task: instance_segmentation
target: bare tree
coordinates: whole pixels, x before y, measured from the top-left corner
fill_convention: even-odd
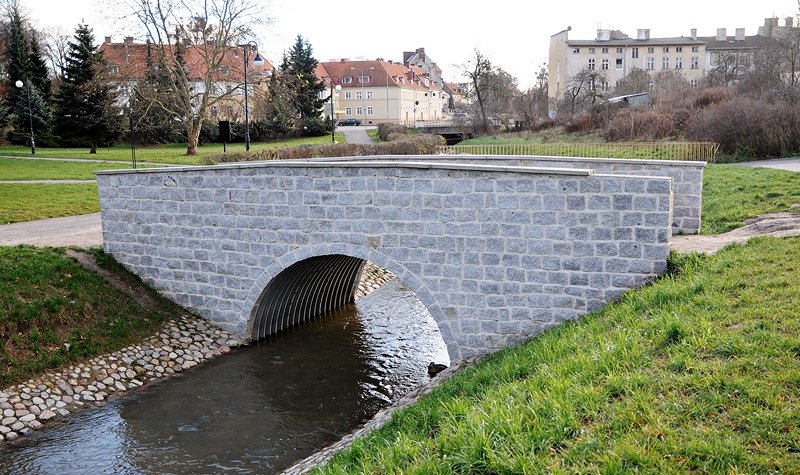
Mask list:
[[[174,99],[158,105],[183,123],[187,134],[187,156],[196,154],[201,129],[210,108],[219,102],[227,100],[236,92],[236,88],[219,87],[220,69],[223,65],[226,54],[231,54],[232,48],[243,43],[252,36],[250,27],[260,16],[260,8],[256,0],[126,0],[129,9],[143,27],[149,40],[156,49],[158,57],[166,64],[174,91]],[[191,58],[185,57],[190,46]]]
[[[490,85],[487,80],[488,75],[492,72],[492,65],[489,59],[487,58],[476,48],[474,52],[475,57],[461,66],[462,73],[469,79],[471,86],[468,92],[468,96],[477,100],[482,123],[482,130],[485,131],[489,130],[489,126],[485,104],[486,97]]]
[[[593,105],[601,95],[597,90],[599,84],[606,80],[606,76],[599,71],[594,69],[584,68],[573,76],[568,78],[565,97],[570,114],[574,114],[579,107]]]
[[[548,82],[547,69],[542,67],[537,75],[535,84],[517,96],[514,102],[514,106],[516,111],[523,119],[527,127],[531,127],[537,120],[547,118],[548,110]]]
[[[650,75],[644,70],[640,68],[633,67],[627,75],[619,81],[614,91],[614,95],[618,96],[643,93],[649,90],[651,79]]]
[[[61,77],[66,63],[66,54],[68,50],[68,45],[72,35],[61,27],[47,28],[44,33],[45,49],[51,68],[54,72],[56,78]]]

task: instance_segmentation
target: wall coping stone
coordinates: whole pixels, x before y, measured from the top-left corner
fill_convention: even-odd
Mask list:
[[[425,162],[405,161],[401,162],[385,161],[329,161],[325,159],[315,159],[313,160],[288,160],[230,163],[215,165],[178,167],[113,170],[99,171],[95,175],[124,175],[148,173],[165,174],[171,174],[185,172],[225,170],[235,170],[261,168],[394,168],[494,172],[507,172],[527,174],[556,175],[589,176],[595,175],[594,170],[588,169],[534,167],[487,165],[463,164],[448,162]]]

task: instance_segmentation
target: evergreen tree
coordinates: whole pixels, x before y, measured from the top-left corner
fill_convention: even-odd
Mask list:
[[[292,90],[293,105],[296,113],[300,120],[298,124],[300,135],[317,135],[324,132],[325,127],[322,117],[322,110],[325,100],[320,99],[320,93],[325,89],[325,85],[316,75],[316,68],[319,62],[314,58],[310,44],[299,34],[295,43],[288,53],[284,55],[280,70],[288,88]]]
[[[133,113],[133,122],[136,137],[142,144],[153,143],[164,143],[176,141],[180,141],[181,130],[175,126],[175,122],[167,111],[169,108],[168,103],[174,100],[173,88],[167,68],[165,59],[161,56],[154,58],[154,51],[157,55],[158,51],[148,42],[144,77],[136,83],[131,94],[129,113]]]
[[[49,109],[52,107],[52,93],[53,87],[49,69],[46,64],[39,40],[39,34],[31,28],[30,32],[29,53],[28,57],[29,75],[31,82],[37,89],[42,99]]]
[[[53,146],[54,142],[52,135],[52,115],[49,107],[35,85],[25,83],[22,89],[24,95],[22,100],[17,101],[11,112],[11,120],[14,125],[8,136],[9,141],[16,144],[30,144],[32,125],[36,145]],[[27,99],[30,92],[30,101]]]
[[[11,3],[8,10],[8,28],[7,32],[5,56],[7,60],[6,64],[5,87],[6,92],[5,103],[8,112],[14,111],[17,107],[18,102],[22,102],[27,106],[25,91],[15,85],[18,80],[27,84],[29,75],[28,61],[29,51],[28,43],[24,33],[24,25],[17,4]],[[18,122],[11,117],[11,124],[14,129],[26,129],[28,124]],[[28,118],[26,113],[21,119]]]
[[[56,98],[57,131],[62,140],[62,144],[76,146],[88,145],[91,153],[95,153],[99,144],[112,141],[118,138],[121,128],[118,109],[114,103],[114,96],[103,76],[105,63],[98,48],[94,46],[94,37],[90,28],[82,23],[75,31],[74,40],[69,43],[61,85]]]

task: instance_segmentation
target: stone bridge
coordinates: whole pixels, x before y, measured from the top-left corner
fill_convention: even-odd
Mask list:
[[[600,174],[591,169],[535,167],[368,159],[339,162],[322,160],[242,163],[215,166],[99,172],[98,177],[105,251],[171,300],[243,337],[256,339],[327,312],[350,300],[365,259],[390,270],[414,291],[436,320],[453,361],[515,344],[542,330],[592,311],[665,271],[671,233],[673,177]]]

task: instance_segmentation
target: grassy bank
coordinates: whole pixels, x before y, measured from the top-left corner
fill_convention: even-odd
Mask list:
[[[114,351],[150,336],[168,318],[179,315],[180,309],[158,297],[154,297],[161,307],[159,311],[145,310],[96,274],[84,270],[61,250],[21,247],[0,247],[0,388],[24,380],[36,373],[97,355]],[[119,275],[124,281],[133,283],[137,281],[104,255],[97,251],[101,265]],[[141,290],[153,294],[150,290]]]
[[[567,324],[517,347],[498,353],[444,384],[419,403],[394,415],[390,423],[338,455],[321,473],[675,473],[698,472],[725,473],[800,473],[800,299],[800,238],[787,239],[758,239],[745,246],[735,246],[709,258],[685,257],[675,264],[675,273],[578,322]]]
[[[706,167],[704,175],[703,203],[702,208],[702,234],[718,234],[741,226],[745,219],[768,213],[791,210],[792,205],[800,206],[800,173],[736,165],[727,165],[715,164]],[[794,211],[800,212],[800,208],[795,208]]]
[[[194,156],[186,156],[186,144],[167,144],[136,148],[136,159],[140,162],[146,162],[185,165],[198,165],[203,163],[202,158],[207,155],[223,153],[223,144],[206,144],[198,147],[198,154]],[[120,145],[104,148],[99,148],[96,154],[90,154],[87,148],[37,148],[36,157],[81,159],[94,160],[109,160],[131,162],[131,146]],[[330,134],[325,136],[285,139],[266,142],[253,142],[250,149],[254,151],[262,149],[289,147],[312,144],[326,144],[331,142]],[[1,146],[0,151],[0,156],[31,157],[30,148],[19,146]],[[244,152],[245,148],[243,143],[227,144],[227,152]],[[343,134],[337,133],[337,141],[346,142]]]
[[[29,180],[69,180],[94,179],[96,171],[116,169],[130,169],[132,165],[128,162],[78,162],[47,160],[30,160],[0,157],[0,180],[18,181]]]
[[[96,184],[60,184],[56,185],[32,184],[0,184],[0,224],[5,224],[49,218],[85,214],[99,211],[99,199]]]

